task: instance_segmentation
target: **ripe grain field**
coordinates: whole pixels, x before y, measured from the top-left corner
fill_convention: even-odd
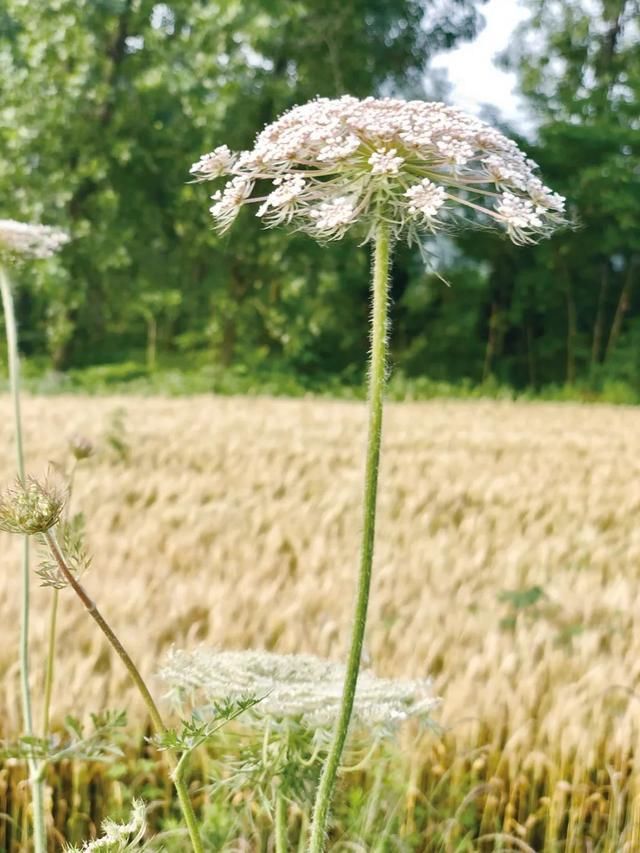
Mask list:
[[[629,763],[636,751],[640,705],[635,694],[640,673],[640,624],[636,617],[640,588],[640,410],[613,407],[534,403],[440,401],[389,405],[386,413],[376,562],[367,646],[367,661],[380,676],[434,676],[447,749],[432,740],[423,753],[432,773],[445,775],[452,751],[463,756],[479,781],[508,777],[511,790],[496,793],[504,809],[512,802],[511,827],[526,839],[526,816],[514,792],[522,775],[544,780],[546,821],[561,821],[580,784],[599,783],[602,804],[589,805],[587,788],[581,795],[582,821],[593,808],[609,813],[614,794],[629,782]],[[85,582],[147,676],[155,672],[170,646],[254,647],[340,657],[345,649],[358,554],[365,409],[361,403],[237,398],[25,398],[24,409],[27,470],[38,475],[66,454],[66,437],[77,432],[94,441],[98,452],[78,469],[72,507],[85,513],[93,565]],[[59,662],[53,716],[125,706],[133,720],[143,718],[138,699],[126,676],[70,593],[61,593]],[[0,611],[2,618],[0,725],[6,736],[19,730],[17,639],[19,584],[17,537],[1,534]],[[37,589],[33,600],[33,685],[41,684],[50,590]],[[14,477],[10,402],[1,399],[0,480]],[[105,439],[115,411],[122,411],[130,457],[124,460]],[[626,797],[619,823],[638,819],[635,781]]]

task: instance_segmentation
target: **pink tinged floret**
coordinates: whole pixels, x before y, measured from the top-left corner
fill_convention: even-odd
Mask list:
[[[204,155],[195,163],[190,167],[190,173],[200,180],[211,180],[226,174],[233,165],[237,158],[226,145],[221,145],[215,149],[210,153]]]
[[[261,218],[271,212],[276,212],[278,221],[290,220],[295,212],[297,202],[306,189],[306,182],[302,177],[295,175],[287,175],[282,178],[276,178],[273,182],[277,189],[269,194],[257,210],[256,215]]]
[[[211,206],[210,211],[213,216],[222,226],[227,227],[236,217],[242,205],[251,195],[253,188],[253,181],[244,176],[237,176],[227,183],[223,191],[217,191],[210,197],[215,203]]]
[[[428,219],[435,217],[445,203],[446,199],[446,192],[443,187],[437,185],[428,179],[424,179],[418,184],[414,185],[407,190],[404,194],[409,200],[408,209],[411,214],[420,214]]]
[[[321,204],[316,208],[311,209],[309,214],[314,224],[317,234],[321,236],[334,237],[340,236],[348,226],[353,223],[355,215],[355,205],[351,199],[344,197],[337,197]]]
[[[373,153],[367,161],[371,167],[371,173],[375,175],[398,175],[400,169],[405,161],[403,157],[397,156],[397,152],[395,148],[390,149],[382,149]]]
[[[530,242],[529,234],[544,227],[544,216],[546,212],[545,208],[535,204],[530,200],[519,197],[510,192],[504,192],[496,208],[497,213],[501,216],[506,224],[508,233],[515,242]]]

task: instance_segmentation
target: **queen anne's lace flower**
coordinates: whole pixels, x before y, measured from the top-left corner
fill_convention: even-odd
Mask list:
[[[0,220],[0,256],[4,254],[42,259],[49,257],[54,254],[65,244],[69,241],[69,235],[63,230],[51,227],[24,223],[13,220]]]
[[[563,222],[564,200],[535,177],[536,164],[525,156],[513,141],[478,119],[439,103],[344,96],[338,99],[318,99],[290,110],[259,133],[252,149],[235,155],[223,145],[192,166],[192,173],[202,180],[224,175],[232,177],[224,190],[215,194],[211,211],[221,231],[229,227],[242,205],[256,203],[256,215],[270,226],[289,221],[320,239],[337,239],[357,223],[363,223],[369,235],[381,217],[390,225],[394,237],[411,237],[462,221],[502,226],[514,242],[529,242],[546,235]]]
[[[200,649],[193,652],[173,651],[160,675],[178,695],[186,694],[209,703],[249,696],[260,699],[254,710],[259,717],[286,718],[300,718],[308,725],[321,728],[333,725],[338,714],[344,679],[345,669],[343,665],[309,655],[280,655],[259,651],[222,652]],[[391,727],[413,717],[427,717],[439,702],[433,697],[430,680],[401,681],[378,678],[368,672],[360,672],[353,716],[362,724]]]

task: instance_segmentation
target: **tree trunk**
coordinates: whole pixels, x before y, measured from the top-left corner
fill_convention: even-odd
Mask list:
[[[605,354],[605,361],[609,358],[615,347],[621,331],[624,317],[629,307],[634,278],[634,274],[637,263],[637,258],[630,259],[628,270],[621,291],[611,328]]]
[[[222,339],[220,349],[220,361],[224,367],[230,366],[233,360],[236,342],[237,330],[235,318],[230,317],[224,320]]]
[[[498,338],[499,316],[499,309],[497,303],[493,302],[492,304],[488,327],[488,335],[483,368],[482,379],[483,382],[487,381],[492,373],[493,363],[497,348]]]
[[[568,275],[566,286],[567,312],[567,334],[566,357],[566,383],[571,384],[575,383],[576,373],[576,352],[577,324],[576,306],[571,283],[570,275]]]
[[[527,356],[529,379],[529,386],[534,389],[537,387],[537,369],[536,358],[535,343],[532,325],[530,320],[528,320],[526,326]]]
[[[150,314],[147,318],[147,345],[146,349],[147,365],[148,372],[151,372],[155,370],[157,362],[157,321],[154,315]]]
[[[601,279],[596,316],[594,324],[593,335],[591,359],[591,365],[592,369],[601,361],[602,343],[604,331],[606,300],[610,280],[609,271],[609,265],[607,261],[602,265],[601,272]]]

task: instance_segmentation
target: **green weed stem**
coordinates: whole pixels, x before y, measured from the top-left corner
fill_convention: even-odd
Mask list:
[[[66,581],[80,599],[85,608],[97,624],[127,669],[147,708],[154,728],[158,735],[164,734],[167,730],[157,706],[142,676],[126,650],[80,582],[69,568],[55,538],[50,530],[44,536],[50,551]],[[177,763],[172,753],[167,750],[165,754],[189,834],[194,853],[204,853],[196,818],[184,778],[188,753],[183,754]]]
[[[287,853],[288,843],[287,820],[287,802],[282,792],[279,789],[276,795],[275,820],[275,853]]]

